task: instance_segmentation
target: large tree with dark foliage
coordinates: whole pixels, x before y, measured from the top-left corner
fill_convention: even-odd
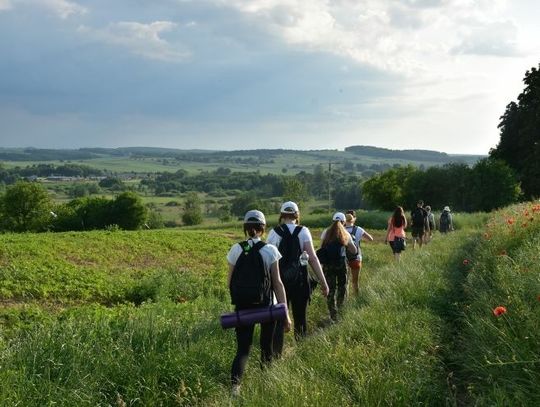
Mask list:
[[[490,157],[504,160],[509,166],[515,170],[519,178],[523,192],[527,198],[540,197],[540,70],[533,67],[530,71],[526,72],[524,80],[525,88],[518,97],[518,103],[512,102],[508,104],[499,124],[500,132],[500,141],[496,148],[491,150]]]

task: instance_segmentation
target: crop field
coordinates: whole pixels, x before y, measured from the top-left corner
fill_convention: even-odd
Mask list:
[[[455,405],[540,405],[540,265],[540,205],[527,202],[487,215],[456,216],[457,231],[446,236],[436,233],[432,242],[415,252],[409,244],[400,264],[394,262],[380,225],[381,214],[373,221],[365,213],[366,227],[375,237],[375,242],[363,242],[364,267],[361,276],[360,297],[349,298],[343,318],[337,324],[329,324],[324,299],[317,291],[308,310],[309,337],[297,344],[288,333],[284,356],[263,372],[258,365],[258,343],[255,339],[239,399],[230,398],[229,379],[230,365],[235,352],[234,331],[220,329],[218,315],[231,309],[226,284],[226,254],[231,244],[242,239],[240,223],[193,229],[152,230],[132,232],[116,231],[0,235],[0,405],[13,406],[211,406],[234,405],[252,406]],[[314,238],[321,233],[320,219],[307,217]]]

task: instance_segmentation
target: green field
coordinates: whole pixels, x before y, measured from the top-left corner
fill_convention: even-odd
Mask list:
[[[346,151],[332,150],[275,152],[269,163],[263,162],[255,165],[235,162],[235,159],[258,158],[258,153],[255,149],[252,156],[224,154],[222,158],[218,155],[208,162],[197,162],[197,154],[192,155],[193,159],[176,160],[173,154],[162,157],[143,156],[139,157],[130,155],[120,156],[112,156],[104,154],[98,158],[71,160],[34,161],[16,161],[2,160],[1,164],[7,168],[32,166],[41,163],[52,164],[57,166],[68,163],[84,165],[110,173],[124,174],[133,173],[140,174],[162,172],[175,172],[181,169],[193,175],[202,171],[214,171],[221,167],[228,168],[232,171],[249,172],[258,171],[262,174],[282,174],[285,170],[288,175],[293,175],[302,171],[313,172],[314,167],[320,164],[324,165],[326,170],[330,162],[334,168],[340,169],[343,164],[347,162],[354,165],[359,164],[367,166],[385,164],[391,166],[397,164],[405,166],[409,164],[428,167],[443,164],[439,161],[408,160],[399,158],[385,158],[356,154]],[[479,156],[457,156],[456,161],[472,164],[478,160]]]
[[[297,345],[288,334],[284,357],[265,372],[258,368],[258,345],[254,346],[239,399],[230,399],[228,376],[235,349],[234,332],[220,329],[218,319],[220,313],[231,309],[226,288],[226,253],[231,244],[241,238],[240,224],[217,227],[130,232],[115,231],[0,235],[0,405],[121,406],[218,406],[231,404],[248,406],[459,405],[538,405],[540,401],[540,261],[537,242],[540,237],[540,204],[524,204],[493,213],[487,222],[485,215],[456,216],[457,231],[447,236],[436,234],[434,240],[422,250],[407,249],[400,264],[394,264],[382,230],[370,229],[377,241],[365,244],[360,297],[349,299],[343,320],[329,327],[324,300],[317,291],[309,309],[310,336]],[[508,311],[497,318],[492,310],[501,305]],[[314,237],[322,231],[309,216]],[[367,212],[361,216],[367,224],[377,224]]]

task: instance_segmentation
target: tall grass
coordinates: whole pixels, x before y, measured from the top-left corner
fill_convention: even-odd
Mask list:
[[[464,313],[461,323],[462,331],[458,337],[461,350],[454,361],[462,367],[461,378],[466,384],[468,398],[482,405],[540,405],[540,254],[538,242],[540,238],[540,205],[528,203],[515,206],[496,212],[481,235],[476,250],[464,256],[465,265],[460,266],[465,270],[466,280],[463,287]],[[497,317],[493,311],[500,305],[508,311]]]
[[[248,406],[411,405],[538,405],[539,363],[539,278],[538,259],[539,215],[531,207],[514,207],[495,216],[485,231],[477,229],[485,215],[471,215],[459,231],[443,236],[436,233],[433,241],[420,250],[407,249],[400,264],[394,262],[389,246],[382,244],[383,231],[375,231],[378,242],[365,244],[360,297],[349,299],[341,321],[329,325],[325,301],[317,292],[309,308],[310,336],[296,345],[289,334],[283,358],[263,372],[258,367],[258,346],[254,346],[238,400],[229,398],[229,369],[235,350],[234,331],[222,331],[218,324],[218,314],[230,308],[225,286],[225,254],[231,242],[240,239],[237,229],[220,232],[191,231],[107,234],[95,232],[88,234],[97,243],[94,249],[83,244],[85,235],[59,235],[56,247],[73,250],[74,257],[58,256],[81,273],[105,273],[110,284],[122,287],[122,302],[103,303],[97,294],[68,301],[59,290],[41,300],[19,295],[4,300],[4,327],[12,327],[8,335],[0,334],[0,405],[121,406],[218,406],[231,404]],[[9,235],[10,244],[3,246],[0,261],[11,270],[0,279],[3,288],[15,283],[11,273],[30,273],[44,246],[36,243],[48,235],[27,235],[28,244]],[[46,274],[57,264],[54,255],[47,254],[43,285],[62,284]],[[491,310],[500,304],[509,311],[497,319]],[[36,290],[43,290],[38,275],[28,280]],[[527,226],[522,226],[525,210],[529,211]]]

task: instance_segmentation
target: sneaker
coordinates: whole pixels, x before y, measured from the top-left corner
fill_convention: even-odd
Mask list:
[[[231,391],[231,395],[233,398],[237,398],[240,394],[240,385],[238,384],[233,384],[232,387]]]

